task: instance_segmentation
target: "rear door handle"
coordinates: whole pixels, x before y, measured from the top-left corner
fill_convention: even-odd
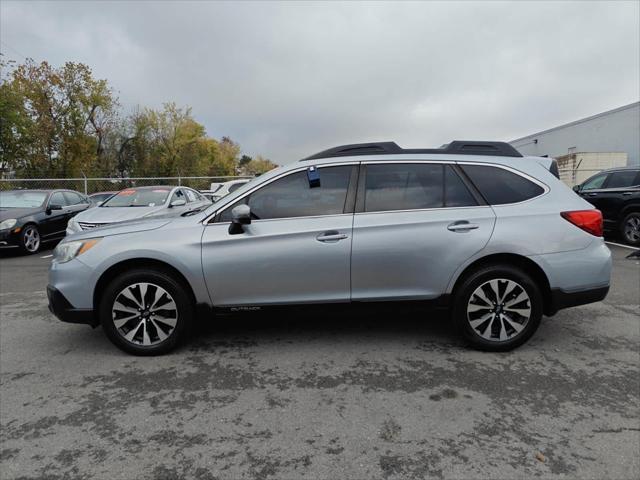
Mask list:
[[[462,221],[460,222],[455,222],[448,225],[447,228],[449,231],[458,232],[463,232],[472,230],[480,228],[479,227],[479,225],[470,223],[467,221]]]
[[[328,231],[321,234],[316,237],[317,240],[321,242],[336,242],[340,240],[348,238],[347,234],[341,234],[340,232],[332,230],[333,231]]]

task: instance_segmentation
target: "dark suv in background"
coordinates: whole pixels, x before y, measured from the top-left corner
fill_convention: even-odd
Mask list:
[[[574,186],[574,190],[582,197],[599,209],[602,213],[604,218],[604,226],[606,230],[619,233],[624,241],[633,246],[640,246],[640,167],[626,167],[606,170],[591,177],[581,184]]]

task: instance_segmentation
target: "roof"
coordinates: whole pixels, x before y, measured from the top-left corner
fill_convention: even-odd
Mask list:
[[[457,155],[481,155],[511,157],[523,157],[513,146],[505,142],[481,141],[461,141],[457,140],[446,144],[439,148],[405,149],[402,148],[392,141],[371,143],[351,144],[334,147],[320,152],[300,160],[302,161],[338,157],[368,155],[436,154]]]
[[[541,131],[536,133],[531,134],[512,140],[508,143],[514,144],[513,143],[528,139],[555,131],[583,123],[602,117],[615,113],[636,107],[640,107],[640,102],[635,102],[630,104],[626,105],[590,116],[564,124]]]

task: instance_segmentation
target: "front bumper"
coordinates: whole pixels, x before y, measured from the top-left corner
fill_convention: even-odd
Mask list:
[[[95,328],[99,323],[94,313],[93,309],[82,309],[74,308],[61,292],[51,285],[47,285],[48,306],[49,310],[59,319],[64,322],[73,323],[88,324]]]
[[[15,227],[11,228],[13,229],[8,229],[0,231],[0,248],[14,248],[19,246],[20,238],[18,233],[14,233]]]

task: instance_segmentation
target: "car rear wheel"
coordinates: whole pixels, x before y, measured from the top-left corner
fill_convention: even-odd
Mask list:
[[[32,224],[29,224],[23,228],[20,234],[20,247],[23,252],[28,254],[32,254],[36,253],[39,249],[41,244],[41,240],[39,232],[37,226]]]
[[[625,216],[621,224],[620,230],[624,241],[630,245],[635,246],[640,246],[640,212],[632,212]]]
[[[191,299],[184,287],[165,272],[158,270],[140,270],[131,271],[117,276],[106,289],[99,306],[99,314],[102,325],[109,339],[122,350],[137,355],[159,355],[173,350],[186,335],[193,317],[193,307]]]
[[[522,270],[506,265],[497,265],[482,268],[467,276],[455,291],[453,316],[458,328],[473,347],[489,351],[505,351],[510,350],[526,342],[539,327],[543,310],[542,296],[538,287],[532,278]]]

